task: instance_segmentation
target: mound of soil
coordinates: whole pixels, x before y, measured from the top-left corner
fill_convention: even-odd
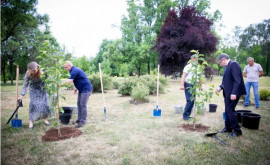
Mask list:
[[[47,131],[43,137],[42,138],[43,141],[57,141],[67,139],[73,137],[73,138],[76,137],[80,136],[82,133],[79,129],[72,127],[63,127],[65,128],[60,128],[61,136],[58,135],[58,129],[53,128]]]
[[[184,129],[186,131],[190,131],[203,132],[207,131],[209,127],[199,124],[196,124],[195,128],[194,130],[194,125],[192,124],[184,124],[180,126],[178,126]]]

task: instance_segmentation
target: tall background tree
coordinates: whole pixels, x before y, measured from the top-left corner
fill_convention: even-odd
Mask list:
[[[54,37],[51,35],[50,30],[48,25],[49,19],[48,15],[42,15],[38,14],[36,10],[37,0],[2,0],[1,3],[1,75],[5,84],[7,79],[7,78],[11,80],[11,84],[13,84],[14,72],[16,66],[14,64],[20,65],[20,73],[25,73],[27,65],[30,61],[37,61],[36,58],[38,55],[41,48],[42,43],[46,40],[50,40],[53,45],[59,47],[59,45]],[[70,55],[65,56],[70,58]]]
[[[253,56],[255,59],[255,61],[261,64],[265,72],[266,73],[264,74],[269,76],[270,64],[269,59],[270,61],[270,19],[266,19],[268,20],[265,20],[261,23],[256,24],[252,24],[244,30],[244,31],[240,36],[240,42],[239,47],[241,51],[247,51],[247,56]]]
[[[159,53],[159,60],[162,71],[165,75],[169,75],[176,71],[181,72],[189,59],[191,55],[189,50],[198,50],[206,56],[211,56],[209,55],[217,50],[218,39],[211,31],[211,27],[214,23],[201,14],[203,13],[197,11],[195,7],[187,6],[178,13],[174,10],[170,11],[158,36],[156,44],[156,48]]]
[[[127,0],[127,15],[123,16],[121,24],[120,29],[122,33],[122,38],[113,42],[107,45],[105,49],[104,44],[105,42],[102,43],[98,55],[93,60],[92,65],[94,66],[98,65],[97,61],[101,59],[107,60],[106,64],[110,62],[112,70],[111,75],[121,75],[119,70],[126,72],[137,72],[138,76],[142,74],[149,74],[156,69],[159,57],[159,53],[153,48],[156,43],[156,38],[160,33],[161,27],[164,23],[164,21],[167,16],[169,11],[173,9],[178,10],[179,5],[182,9],[183,8],[189,5],[196,6],[196,11],[197,10],[205,14],[206,17],[215,22],[218,22],[221,18],[221,14],[217,9],[213,14],[207,11],[210,9],[211,4],[209,0]],[[116,64],[115,59],[120,60],[117,63],[117,67],[113,66]],[[212,30],[214,30],[214,26],[212,26]]]
[[[22,65],[26,65],[25,64],[21,64],[22,60],[18,60],[29,56],[29,52],[34,51],[34,44],[36,44],[31,41],[36,40],[30,37],[39,36],[40,33],[36,30],[39,25],[45,24],[48,22],[48,18],[46,15],[42,16],[36,13],[36,8],[37,0],[2,0],[1,3],[1,59],[1,64],[2,78],[6,84],[6,76],[8,71],[11,82],[13,85],[14,70],[15,68],[14,63]],[[26,64],[27,60],[27,59],[23,60]]]

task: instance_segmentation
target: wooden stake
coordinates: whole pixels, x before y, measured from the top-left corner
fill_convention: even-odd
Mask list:
[[[17,65],[16,70],[16,100],[15,98],[16,102],[16,105],[15,103],[16,107],[17,109],[18,103],[18,83],[19,79],[18,81],[19,77],[19,65]]]

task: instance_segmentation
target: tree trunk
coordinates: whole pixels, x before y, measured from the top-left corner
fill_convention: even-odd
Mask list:
[[[11,85],[13,85],[13,65],[14,61],[12,60],[10,60],[9,63],[9,67],[10,75]]]
[[[269,68],[270,70],[269,65],[269,61],[270,59],[269,58],[270,56],[267,50],[266,52],[266,75],[269,76]]]
[[[150,76],[150,62],[147,62],[148,75],[149,74]]]
[[[56,114],[58,126],[58,135],[61,136],[61,132],[60,129],[61,129],[60,125],[60,121],[59,116],[60,118],[60,113],[59,98],[59,87],[57,84],[57,99],[56,106],[57,104],[56,113],[58,114]]]
[[[140,76],[140,72],[141,68],[139,67],[137,67],[137,71],[138,79]]]
[[[3,62],[1,66],[1,68],[3,79],[4,84],[6,84],[6,62]]]

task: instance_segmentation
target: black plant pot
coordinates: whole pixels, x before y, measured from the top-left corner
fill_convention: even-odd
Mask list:
[[[250,113],[253,111],[247,110],[237,110],[236,113],[237,111],[238,122],[241,123],[242,123],[242,117],[243,113]]]
[[[59,117],[61,121],[62,124],[69,124],[69,122],[71,118],[72,114],[70,113],[60,113],[60,117]]]
[[[74,107],[63,107],[61,108],[64,110],[64,114],[65,113],[68,114],[66,113],[72,114],[73,108]]]
[[[243,113],[242,115],[242,119],[243,121],[242,126],[249,129],[253,129],[258,130],[259,128],[259,124],[261,116],[259,114],[249,113]]]
[[[216,112],[217,106],[217,104],[209,104],[209,112]]]

